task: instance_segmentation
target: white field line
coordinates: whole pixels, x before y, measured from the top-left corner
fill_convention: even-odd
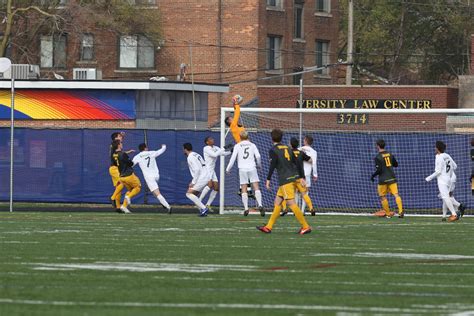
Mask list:
[[[316,212],[317,216],[342,216],[373,217],[377,217],[372,213],[357,213],[329,212],[322,212],[320,213]],[[441,214],[405,214],[405,217],[439,217],[441,220]],[[225,210],[223,215],[241,215],[243,211],[241,210]],[[250,212],[249,215],[256,215],[260,216],[260,212]],[[474,215],[469,215],[467,214],[462,217],[474,217]],[[290,211],[287,215],[288,216],[294,216]],[[271,212],[266,212],[267,215],[271,215],[273,213]]]
[[[453,260],[474,259],[474,256],[458,255],[432,254],[406,253],[391,253],[379,252],[381,253],[373,252],[363,252],[359,253],[350,254],[332,253],[321,253],[309,254],[309,256],[318,257],[349,257],[372,258],[397,258],[401,259],[424,260]]]
[[[375,307],[369,307],[365,308],[348,306],[314,305],[301,305],[279,304],[264,304],[214,303],[157,303],[135,302],[92,302],[70,301],[56,301],[34,300],[24,300],[18,299],[0,298],[0,303],[20,305],[38,305],[61,306],[69,306],[122,307],[155,308],[168,308],[191,309],[199,308],[200,309],[235,309],[264,310],[294,310],[317,311],[335,311],[358,312],[366,312],[393,313],[397,314],[402,313],[433,313],[437,311],[437,308],[397,308]]]

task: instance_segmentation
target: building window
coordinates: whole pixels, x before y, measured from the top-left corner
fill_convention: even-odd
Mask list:
[[[119,56],[120,54],[119,68],[132,68],[136,69],[141,68],[154,68],[155,52],[154,45],[144,36],[132,35],[134,36],[121,36],[120,39]]]
[[[47,36],[41,36],[40,51],[40,63],[42,68],[66,68],[66,35],[55,35],[51,36],[49,35]]]
[[[282,38],[278,36],[268,36],[267,39],[267,70],[280,70],[281,66],[281,46]]]
[[[297,75],[293,75],[293,85],[300,85],[300,80],[302,79],[302,75],[304,74],[295,74]],[[299,72],[303,71],[303,67],[295,67],[294,69],[293,67],[293,72]]]
[[[92,34],[83,34],[82,40],[81,43],[81,54],[80,59],[84,61],[89,61],[94,59],[94,38]]]
[[[316,41],[316,65],[319,67],[327,65],[330,61],[329,54],[329,42],[327,41]],[[319,70],[318,69],[317,74],[321,74],[326,75],[330,73],[326,67],[325,69]]]
[[[269,7],[273,7],[282,8],[282,1],[284,0],[267,0],[267,6]]]
[[[303,38],[303,4],[302,2],[297,0],[294,5],[294,38],[301,39]]]
[[[319,12],[329,13],[330,11],[330,0],[316,0],[316,11]]]

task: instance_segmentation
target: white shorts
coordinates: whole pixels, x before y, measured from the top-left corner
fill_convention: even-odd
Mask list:
[[[450,186],[452,185],[449,183],[442,183],[438,182],[439,195],[438,195],[441,199],[445,198],[449,198]]]
[[[152,192],[159,188],[158,183],[159,179],[159,175],[155,177],[144,177],[146,183],[150,191],[151,192]]]
[[[305,178],[306,184],[306,188],[310,188],[311,187],[312,177],[311,175],[306,175]]]
[[[214,182],[218,182],[218,179],[215,171],[213,171],[210,177],[210,180]]]
[[[240,185],[257,182],[259,182],[259,179],[258,174],[256,169],[250,170],[243,170],[239,169],[239,171]]]
[[[192,186],[192,190],[199,192],[203,192],[202,191],[208,184],[209,180],[209,176],[207,175],[203,176],[200,176],[202,177],[198,178],[196,183]]]

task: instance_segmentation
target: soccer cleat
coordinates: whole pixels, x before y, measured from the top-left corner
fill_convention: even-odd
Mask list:
[[[115,211],[115,212],[120,213],[122,213],[122,210],[120,208],[116,208]]]
[[[259,210],[260,214],[263,218],[265,215],[265,211],[262,205],[261,207],[260,205]]]
[[[248,216],[249,212],[249,210],[245,210],[243,213],[244,216]]]
[[[270,229],[265,226],[256,226],[256,228],[262,232],[267,234],[271,233],[271,229]]]
[[[443,222],[447,222],[445,221],[447,220],[444,216],[441,221]]]
[[[288,211],[281,211],[280,216],[282,216],[282,217],[288,214]]]
[[[308,228],[301,228],[298,232],[298,234],[302,235],[311,233],[312,230],[310,226],[306,227]]]
[[[118,209],[117,208],[115,201],[116,200],[111,200],[111,204],[114,209]]]
[[[128,205],[129,205],[133,204],[131,203],[131,199],[127,196],[125,196],[125,200],[127,201]]]
[[[463,203],[461,203],[458,208],[459,209],[460,217],[463,217],[465,212],[466,207],[465,206]]]
[[[129,214],[131,213],[130,210],[127,209],[129,208],[122,206],[121,205],[120,210],[123,211],[121,212],[125,214]]]
[[[457,215],[452,215],[448,218],[448,222],[452,222],[460,219],[459,218]]]
[[[402,213],[399,213],[398,217],[400,218],[404,218],[404,211],[400,212]]]
[[[172,208],[171,206],[168,210],[167,208],[168,215],[171,215],[172,213]]]
[[[315,210],[313,209],[310,210],[311,216],[315,216],[316,214]]]
[[[208,211],[208,208],[204,208],[206,209],[201,210],[198,216],[201,217],[206,217],[208,213],[209,209]]]

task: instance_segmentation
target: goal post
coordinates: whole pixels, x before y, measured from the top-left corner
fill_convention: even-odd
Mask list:
[[[264,207],[269,211],[273,208],[273,201],[278,185],[274,174],[272,181],[272,191],[267,191],[264,186],[269,165],[268,152],[272,145],[269,132],[276,127],[284,131],[283,143],[288,144],[291,137],[299,139],[300,131],[305,135],[311,135],[314,140],[312,147],[318,152],[318,180],[313,182],[309,192],[317,213],[373,213],[381,208],[377,190],[377,181],[371,183],[370,178],[375,169],[374,160],[376,154],[375,141],[381,138],[386,141],[386,149],[393,154],[399,163],[399,167],[395,168],[400,194],[407,214],[441,214],[441,200],[437,197],[438,191],[435,180],[427,184],[424,178],[434,172],[435,158],[434,146],[437,139],[446,142],[448,152],[458,164],[455,197],[471,209],[471,190],[469,180],[471,174],[470,139],[474,132],[474,109],[373,109],[255,108],[241,107],[241,121],[249,134],[249,138],[258,148],[262,156],[263,169],[259,170],[260,186],[263,196]],[[219,214],[242,213],[242,203],[238,194],[239,186],[237,165],[227,176],[225,170],[229,157],[220,156],[220,197]],[[221,146],[235,142],[224,122],[226,117],[233,114],[234,108],[226,107],[221,109],[220,142]],[[389,198],[391,210],[395,210],[394,198]]]

